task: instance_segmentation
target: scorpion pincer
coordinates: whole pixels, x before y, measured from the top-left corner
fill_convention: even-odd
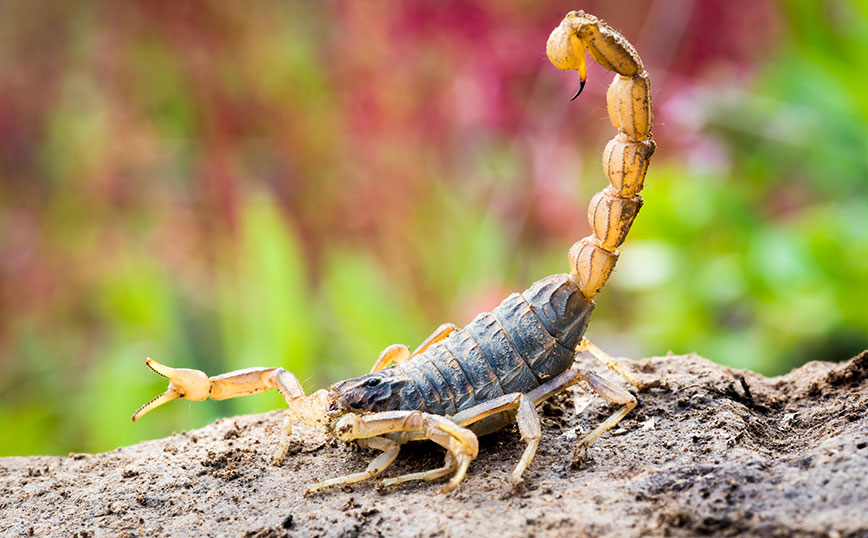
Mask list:
[[[274,461],[279,464],[288,449],[292,423],[299,421],[311,425],[323,425],[331,436],[382,451],[364,471],[315,483],[307,491],[364,480],[380,474],[396,459],[401,445],[416,440],[431,440],[447,449],[443,467],[386,479],[386,485],[415,480],[434,480],[452,474],[444,493],[459,485],[478,452],[477,436],[493,432],[515,420],[526,447],[509,480],[516,486],[534,457],[541,435],[536,405],[583,380],[604,399],[623,406],[578,442],[582,450],[621,420],[637,403],[632,394],[597,374],[572,366],[576,352],[587,351],[638,387],[636,377],[583,337],[595,304],[593,298],[608,279],[619,256],[618,250],[643,202],[639,194],[653,149],[650,80],[636,51],[626,39],[600,19],[580,11],[568,13],[548,39],[547,56],[558,69],[579,71],[580,93],[586,81],[586,52],[601,65],[617,74],[607,92],[608,115],[619,133],[607,144],[602,165],[611,184],[592,198],[588,213],[593,234],[576,242],[568,251],[570,273],[549,276],[532,284],[525,292],[511,294],[494,311],[482,313],[462,329],[444,323],[412,353],[407,346],[395,344],[383,350],[369,374],[336,383],[307,397],[295,375],[281,368],[248,368],[209,378],[202,371],[170,368],[149,358],[145,363],[170,381],[168,390],[136,410],[132,420],[175,398],[221,400],[277,389],[284,397],[289,409]]]

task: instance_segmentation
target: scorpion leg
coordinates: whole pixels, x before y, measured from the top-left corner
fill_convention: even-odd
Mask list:
[[[528,444],[509,480],[513,486],[518,486],[523,482],[522,475],[525,470],[534,458],[537,449],[541,438],[541,432],[538,414],[532,401],[524,394],[522,394],[519,403],[518,411],[516,419],[522,439]]]
[[[528,393],[528,397],[537,405],[543,401],[561,392],[582,380],[586,381],[592,389],[609,402],[624,405],[596,428],[581,439],[576,447],[573,462],[584,458],[588,447],[605,432],[612,428],[630,412],[637,404],[636,398],[629,392],[595,373],[580,369],[575,369],[564,372]]]
[[[443,492],[448,492],[455,488],[465,476],[470,463],[478,455],[478,444],[476,435],[471,431],[455,423],[447,417],[415,411],[390,411],[363,415],[347,414],[340,418],[333,429],[337,438],[344,441],[364,440],[389,434],[401,434],[399,444],[409,440],[421,440],[428,439],[446,448],[451,458],[455,461],[454,467],[450,467],[455,473],[449,483],[443,488]],[[343,483],[329,481],[328,484]]]
[[[527,444],[524,452],[516,467],[510,477],[510,481],[514,487],[524,482],[521,476],[534,457],[541,438],[541,432],[539,420],[533,401],[525,393],[513,393],[498,397],[460,412],[453,417],[455,422],[465,427],[493,415],[500,414],[506,423],[514,417],[512,411],[518,410],[514,415],[522,438]]]
[[[577,352],[587,351],[589,353],[608,368],[619,374],[635,387],[641,390],[644,385],[644,383],[617,361],[617,360],[595,345],[586,338],[583,338],[576,348]]]
[[[581,369],[575,369],[564,372],[528,393],[528,398],[536,405],[549,398],[563,391],[582,380],[586,381],[592,389],[609,402],[623,405],[623,407],[614,413],[596,428],[581,439],[577,446],[574,461],[581,459],[589,446],[604,433],[615,426],[621,420],[637,405],[637,400],[631,393],[609,381],[595,373]]]
[[[457,330],[457,327],[452,323],[444,323],[439,326],[428,338],[421,343],[413,353],[414,356],[424,352],[429,347],[445,339],[453,332]]]
[[[305,493],[311,493],[320,489],[331,486],[359,482],[375,476],[383,471],[395,461],[400,449],[400,444],[394,441],[384,437],[374,437],[366,439],[361,439],[364,443],[367,447],[382,450],[383,452],[373,460],[369,464],[365,471],[348,475],[325,480],[321,482],[313,484],[306,489]]]
[[[408,347],[402,344],[393,344],[384,349],[371,369],[370,374],[383,369],[393,364],[399,364],[425,351],[428,347],[441,341],[458,328],[453,323],[447,323],[439,326],[416,350],[411,353]]]
[[[416,480],[429,481],[438,479],[450,474],[456,470],[458,466],[457,462],[451,452],[447,452],[445,464],[441,467],[431,470],[414,473],[405,474],[398,477],[384,479],[382,483],[386,486],[396,485],[404,482]]]
[[[593,390],[610,402],[625,406],[614,413],[596,428],[581,439],[576,446],[573,461],[581,461],[586,457],[587,449],[596,439],[619,423],[637,404],[637,400],[631,393],[600,376],[592,372],[584,372],[584,377]]]
[[[275,464],[279,464],[287,450],[291,424],[296,421],[302,421],[311,425],[321,424],[325,421],[326,391],[318,391],[310,396],[306,396],[297,378],[290,372],[282,368],[257,367],[234,371],[209,378],[203,371],[189,369],[168,367],[148,357],[145,362],[153,371],[171,380],[167,390],[142,406],[132,415],[132,422],[137,420],[155,408],[174,399],[183,398],[194,401],[202,401],[207,399],[222,400],[260,393],[272,389],[277,389],[283,396],[289,407],[289,413],[285,422],[277,452],[274,457]]]
[[[383,369],[389,366],[393,363],[398,364],[407,360],[412,356],[409,348],[403,344],[392,344],[383,350],[374,364],[370,372],[373,373]]]

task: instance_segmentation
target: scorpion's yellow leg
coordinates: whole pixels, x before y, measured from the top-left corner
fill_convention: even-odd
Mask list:
[[[511,483],[515,486],[522,482],[522,474],[534,457],[541,437],[541,432],[538,415],[532,402],[524,393],[512,393],[504,395],[467,409],[452,417],[453,421],[463,427],[469,427],[478,422],[494,415],[501,415],[503,425],[508,424],[512,419],[516,418],[522,438],[527,444],[524,452],[510,478]],[[456,468],[456,463],[452,458],[448,457],[443,467],[427,471],[403,475],[395,478],[390,478],[383,481],[384,485],[392,485],[413,480],[433,480],[446,475]],[[500,425],[491,427],[497,429]]]
[[[411,473],[392,478],[387,478],[382,481],[383,485],[388,486],[396,485],[404,482],[417,480],[426,481],[430,481],[438,479],[448,475],[452,473],[456,470],[458,465],[455,459],[449,451],[446,455],[446,460],[443,466],[435,469],[415,473]]]
[[[586,381],[593,390],[608,401],[623,406],[591,432],[583,437],[579,442],[576,452],[581,453],[605,432],[612,428],[621,420],[637,405],[637,401],[632,394],[595,373],[581,369],[575,368],[559,375],[528,393],[527,397],[536,405],[561,392],[581,381]]]
[[[301,421],[311,425],[321,424],[325,421],[326,401],[326,390],[320,390],[310,396],[306,396],[297,378],[290,372],[282,368],[255,367],[231,372],[209,378],[203,371],[168,367],[148,357],[146,364],[154,371],[170,380],[167,390],[142,406],[132,415],[132,422],[137,420],[155,408],[174,399],[181,398],[195,401],[228,399],[260,393],[272,389],[277,389],[283,396],[289,408],[289,412],[281,434],[281,438],[274,460],[276,464],[280,463],[288,448],[288,438],[291,431],[291,424],[296,421]]]
[[[586,379],[594,390],[609,401],[614,403],[623,404],[624,406],[582,439],[576,446],[574,460],[584,459],[588,447],[600,436],[613,427],[637,405],[637,401],[631,394],[620,387],[591,372],[586,372]],[[578,352],[587,351],[603,364],[619,374],[636,387],[640,389],[645,385],[634,374],[623,367],[617,360],[606,353],[584,337],[576,349]]]
[[[581,439],[577,446],[577,451],[584,452],[596,439],[619,423],[637,404],[636,398],[629,392],[593,372],[582,372],[583,377],[595,392],[610,402],[617,404],[623,405],[623,407],[614,413],[596,428]]]
[[[419,345],[413,353],[414,356],[422,353],[431,346],[445,339],[453,332],[457,330],[457,326],[451,323],[444,323],[439,326],[430,336]]]
[[[628,370],[614,358],[601,349],[584,337],[576,348],[577,353],[585,351],[589,353],[608,368],[619,374],[635,387],[642,389],[644,385],[641,380]]]
[[[393,344],[384,349],[373,366],[370,373],[373,373],[383,369],[393,364],[399,364],[425,351],[428,347],[441,341],[458,328],[453,323],[447,323],[439,326],[416,350],[411,353],[409,348],[405,345],[401,344]]]
[[[522,438],[526,443],[526,447],[516,467],[510,477],[510,481],[514,487],[522,483],[522,475],[535,456],[541,437],[541,430],[538,415],[533,401],[524,393],[514,393],[502,396],[472,407],[458,413],[453,418],[458,424],[467,427],[488,417],[499,414],[505,422],[510,422],[514,415]]]
[[[528,393],[528,397],[537,405],[543,401],[561,392],[580,381],[586,381],[593,390],[608,401],[623,406],[591,432],[582,438],[579,443],[580,450],[584,450],[605,432],[612,428],[637,405],[637,400],[631,393],[593,372],[575,368],[559,375]]]
[[[412,356],[409,348],[403,344],[392,344],[383,350],[372,367],[370,373],[373,373],[383,369],[393,364],[399,364],[407,360]]]
[[[330,479],[312,485],[306,489],[306,493],[311,493],[320,489],[336,485],[351,483],[362,481],[375,476],[383,471],[395,461],[400,449],[400,444],[384,437],[372,437],[372,438],[358,440],[364,441],[363,445],[367,447],[381,450],[384,452],[372,460],[365,471],[344,476]]]
[[[335,425],[334,432],[337,438],[345,441],[360,440],[371,440],[369,438],[387,436],[400,439],[394,442],[399,444],[411,440],[429,439],[444,447],[455,462],[453,479],[443,488],[443,492],[451,491],[463,480],[470,463],[478,454],[478,442],[475,434],[444,416],[430,414],[419,411],[389,411],[367,415],[345,414]],[[323,487],[347,482],[347,477],[339,477],[310,486],[309,491],[314,491]]]

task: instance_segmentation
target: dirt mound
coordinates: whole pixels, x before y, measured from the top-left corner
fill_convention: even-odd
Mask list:
[[[269,464],[283,416],[281,412],[221,419],[205,428],[96,455],[74,454],[67,457],[3,458],[0,462],[0,535],[119,536],[157,535],[306,536],[424,536],[497,535],[501,536],[658,535],[868,536],[868,351],[841,365],[813,362],[777,379],[721,367],[695,355],[658,357],[629,363],[646,385],[636,395],[641,403],[617,428],[594,443],[587,460],[572,458],[574,441],[606,417],[613,409],[583,388],[542,405],[543,439],[522,490],[511,490],[507,479],[524,448],[515,427],[481,438],[479,455],[459,491],[444,496],[439,483],[382,488],[373,480],[304,497],[303,488],[315,480],[363,469],[373,454],[326,438],[322,433],[299,425],[293,434],[294,446],[281,468]],[[429,442],[405,447],[388,476],[442,465],[443,452]],[[581,361],[585,367],[601,370],[595,363]]]

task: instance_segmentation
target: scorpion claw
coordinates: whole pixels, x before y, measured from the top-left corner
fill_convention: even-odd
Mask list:
[[[170,389],[165,392],[155,397],[143,405],[132,415],[131,419],[134,423],[142,416],[151,410],[163,404],[178,398],[182,396],[178,392],[172,389]]]
[[[160,375],[169,379],[170,383],[166,391],[151,400],[138,409],[131,418],[134,422],[149,411],[172,400],[182,397],[189,400],[200,401],[207,399],[211,391],[211,381],[203,371],[181,368],[176,369],[162,364],[148,357],[146,361],[147,366]]]

